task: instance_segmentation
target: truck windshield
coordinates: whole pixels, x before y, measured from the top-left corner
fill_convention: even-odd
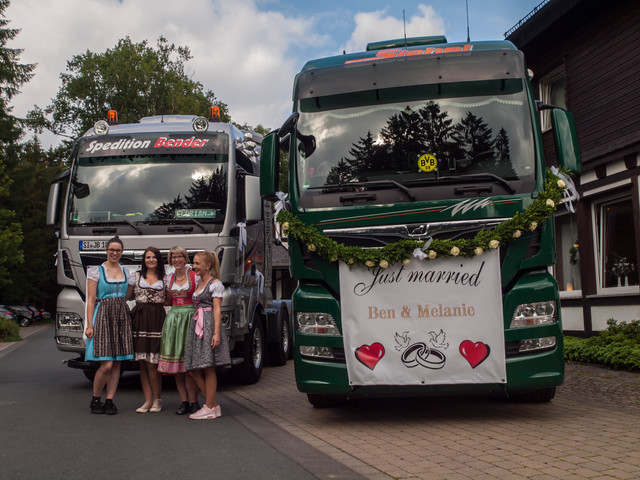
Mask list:
[[[535,152],[529,103],[522,78],[403,87],[301,99],[299,105],[297,168],[301,204],[306,207],[339,205],[339,200],[328,200],[332,192],[408,188],[411,194],[398,193],[407,201],[454,198],[454,189],[462,185],[485,184],[486,195],[505,194],[528,191],[535,187]],[[479,189],[475,196],[483,196]],[[385,199],[378,194],[378,201]]]
[[[228,156],[224,154],[168,154],[160,155],[99,156],[78,158],[71,183],[69,210],[69,225],[115,223],[166,223],[179,219],[194,220],[201,223],[223,223],[227,204],[227,174]]]

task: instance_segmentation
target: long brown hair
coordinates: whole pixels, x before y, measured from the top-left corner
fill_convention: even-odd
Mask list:
[[[146,279],[147,272],[147,268],[146,264],[145,259],[147,252],[153,253],[157,260],[156,272],[158,279],[163,280],[165,276],[165,272],[164,261],[161,252],[156,247],[150,246],[144,251],[141,269],[141,276]]]

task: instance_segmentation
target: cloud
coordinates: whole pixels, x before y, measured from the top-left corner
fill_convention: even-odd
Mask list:
[[[193,58],[187,65],[187,72],[229,106],[234,121],[273,128],[279,126],[291,110],[291,91],[294,77],[301,62],[295,55],[298,47],[327,43],[326,38],[313,32],[313,18],[294,17],[274,11],[260,11],[253,0],[192,0],[177,2],[170,0],[58,0],[51,2],[36,0],[14,0],[4,14],[10,28],[22,29],[9,47],[23,49],[20,63],[38,63],[34,77],[13,100],[14,115],[22,116],[36,104],[44,108],[55,96],[60,86],[59,75],[66,70],[66,63],[72,56],[89,50],[99,53],[116,45],[118,39],[128,36],[135,42],[146,40],[153,46],[161,34],[171,43],[190,48]]]
[[[366,44],[372,41],[380,41],[400,38],[404,38],[404,28],[402,18],[396,18],[387,14],[387,9],[370,12],[363,12],[355,14],[355,21],[356,25],[350,38],[343,48],[348,52],[355,52],[362,51],[366,48]],[[431,7],[420,3],[417,7],[418,13],[408,18],[406,22],[406,29],[407,37],[415,37],[433,35],[442,35],[445,31],[444,22]]]

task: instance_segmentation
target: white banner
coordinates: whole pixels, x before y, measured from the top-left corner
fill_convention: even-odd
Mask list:
[[[368,269],[340,264],[340,288],[342,311],[342,324],[349,381],[351,385],[438,385],[447,384],[506,383],[506,372],[499,256],[497,250],[471,258],[450,258],[425,261],[413,260],[407,265]]]

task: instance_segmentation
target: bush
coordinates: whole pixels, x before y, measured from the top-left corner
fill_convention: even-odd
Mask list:
[[[610,318],[607,322],[608,327],[597,336],[584,339],[573,337],[564,337],[564,350],[565,360],[602,364],[617,369],[640,370],[640,320],[635,320],[631,322],[619,322]]]
[[[9,319],[0,318],[0,341],[6,342],[9,341],[17,341],[22,339],[19,336],[19,328],[18,324],[14,321]]]

